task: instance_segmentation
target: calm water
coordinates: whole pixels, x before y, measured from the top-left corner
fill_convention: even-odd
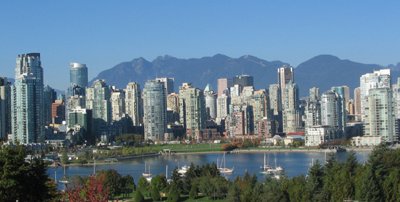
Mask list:
[[[192,163],[196,165],[201,165],[214,162],[221,161],[223,154],[189,154],[185,155],[162,156],[139,158],[127,161],[121,161],[113,164],[101,165],[96,165],[96,171],[100,170],[115,169],[122,175],[129,175],[133,176],[136,184],[145,169],[145,165],[150,166],[150,170],[153,175],[162,174],[166,174],[166,165],[168,165],[168,176],[171,177],[173,169]],[[266,154],[270,165],[275,166],[275,158],[277,166],[282,166],[285,170],[285,174],[290,177],[306,174],[312,161],[318,160],[321,162],[325,162],[325,153],[321,152],[271,152]],[[264,179],[264,175],[260,173],[260,168],[263,164],[264,160],[264,153],[240,153],[238,154],[226,154],[226,167],[230,168],[234,167],[234,173],[226,176],[231,180],[237,176],[242,176],[246,171],[252,174],[256,174],[259,179]],[[93,174],[93,166],[73,166],[69,167],[66,167],[65,172],[68,177],[77,176],[87,176]],[[48,175],[54,179],[55,172],[58,180],[62,177],[64,172],[62,167],[57,168],[48,168]],[[359,162],[363,162],[367,160],[369,152],[357,152],[356,156]],[[334,154],[339,161],[344,161],[349,153],[345,152]],[[59,189],[63,188],[60,184]]]

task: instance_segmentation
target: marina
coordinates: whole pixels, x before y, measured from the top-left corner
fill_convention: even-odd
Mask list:
[[[217,159],[223,159],[223,153],[204,153],[200,154],[186,154],[166,156],[157,156],[132,159],[124,161],[120,161],[109,164],[99,164],[95,166],[96,171],[102,170],[113,169],[123,175],[132,175],[136,183],[142,175],[146,164],[147,168],[151,167],[151,173],[153,176],[161,174],[171,176],[174,169],[180,168],[179,173],[183,175],[187,172],[191,163],[195,165],[203,165],[209,163],[215,163],[217,166]],[[272,152],[268,154],[272,157],[276,156],[276,165],[279,165],[284,171],[284,175],[291,177],[302,175],[306,175],[311,164],[318,161],[322,164],[327,161],[325,153],[319,152]],[[255,174],[259,180],[265,179],[266,175],[260,172],[260,165],[265,165],[264,160],[264,153],[234,153],[225,155],[225,168],[234,168],[234,172],[225,176],[232,180],[238,176],[242,176],[247,172],[252,175]],[[65,175],[71,179],[75,176],[88,176],[94,173],[94,166],[85,165],[83,166],[65,166]],[[64,171],[63,167],[57,167],[55,168],[48,168],[47,172],[49,176],[64,176]],[[370,152],[366,151],[355,152],[358,162],[365,162]],[[333,153],[337,160],[342,161],[346,160],[349,152]],[[59,189],[63,189],[63,184],[58,184]],[[169,169],[166,170],[167,165]]]

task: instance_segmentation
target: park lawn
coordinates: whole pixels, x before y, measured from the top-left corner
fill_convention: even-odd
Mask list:
[[[181,144],[161,145],[153,145],[150,147],[159,147],[160,152],[161,151],[164,149],[169,149],[174,152],[198,152],[209,152],[222,151],[222,144],[212,144],[205,143],[201,144]]]
[[[208,197],[202,197],[195,199],[191,199],[189,198],[185,200],[182,201],[189,202],[225,202],[226,200],[227,199],[223,199],[213,200]]]

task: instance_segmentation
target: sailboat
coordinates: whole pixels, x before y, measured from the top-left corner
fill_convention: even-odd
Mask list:
[[[225,152],[224,154],[221,162],[221,166],[217,169],[221,172],[219,173],[228,174],[232,174],[234,170],[234,168],[227,168],[225,164],[226,164],[225,156]],[[223,164],[223,168],[222,166]]]
[[[150,164],[147,171],[146,168],[147,170],[146,162],[145,164],[145,170],[142,174],[142,176],[146,178],[147,181],[151,181],[152,177],[151,178],[152,175],[150,169]]]
[[[269,174],[269,173],[268,171],[273,168],[270,166],[269,165],[267,162],[266,157],[266,153],[264,153],[264,163],[261,167],[262,171],[260,172],[263,174]]]
[[[64,190],[66,190],[67,184],[69,184],[70,183],[68,177],[66,175],[65,165],[63,165],[64,172],[64,176],[58,181],[59,183],[64,184]]]

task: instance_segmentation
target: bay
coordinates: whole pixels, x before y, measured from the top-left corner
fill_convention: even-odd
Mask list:
[[[138,158],[130,160],[117,162],[109,164],[102,164],[94,166],[67,166],[64,173],[70,178],[77,176],[90,176],[95,171],[113,169],[122,175],[132,175],[136,184],[144,171],[145,173],[145,164],[153,175],[166,174],[166,167],[168,164],[168,177],[171,177],[173,169],[193,163],[195,165],[203,165],[209,163],[214,163],[221,162],[223,155],[222,153],[208,153],[204,154],[178,154],[167,156],[158,156]],[[277,165],[283,167],[287,176],[292,177],[300,175],[306,175],[312,162],[319,161],[322,165],[330,155],[323,152],[298,152],[267,152],[266,154],[268,163],[273,166]],[[240,153],[226,154],[225,160],[227,168],[234,168],[234,173],[225,176],[229,179],[233,179],[238,176],[242,176],[247,172],[252,175],[255,174],[259,180],[263,180],[266,176],[260,173],[264,160],[264,153],[260,152],[254,153]],[[48,168],[47,173],[51,178],[57,177],[58,180],[62,178],[64,174],[63,166],[55,168]],[[366,151],[356,152],[356,158],[360,163],[364,163],[368,158],[370,152]],[[349,153],[347,152],[332,153],[338,161],[345,161]],[[58,188],[63,190],[63,185],[59,183]]]

